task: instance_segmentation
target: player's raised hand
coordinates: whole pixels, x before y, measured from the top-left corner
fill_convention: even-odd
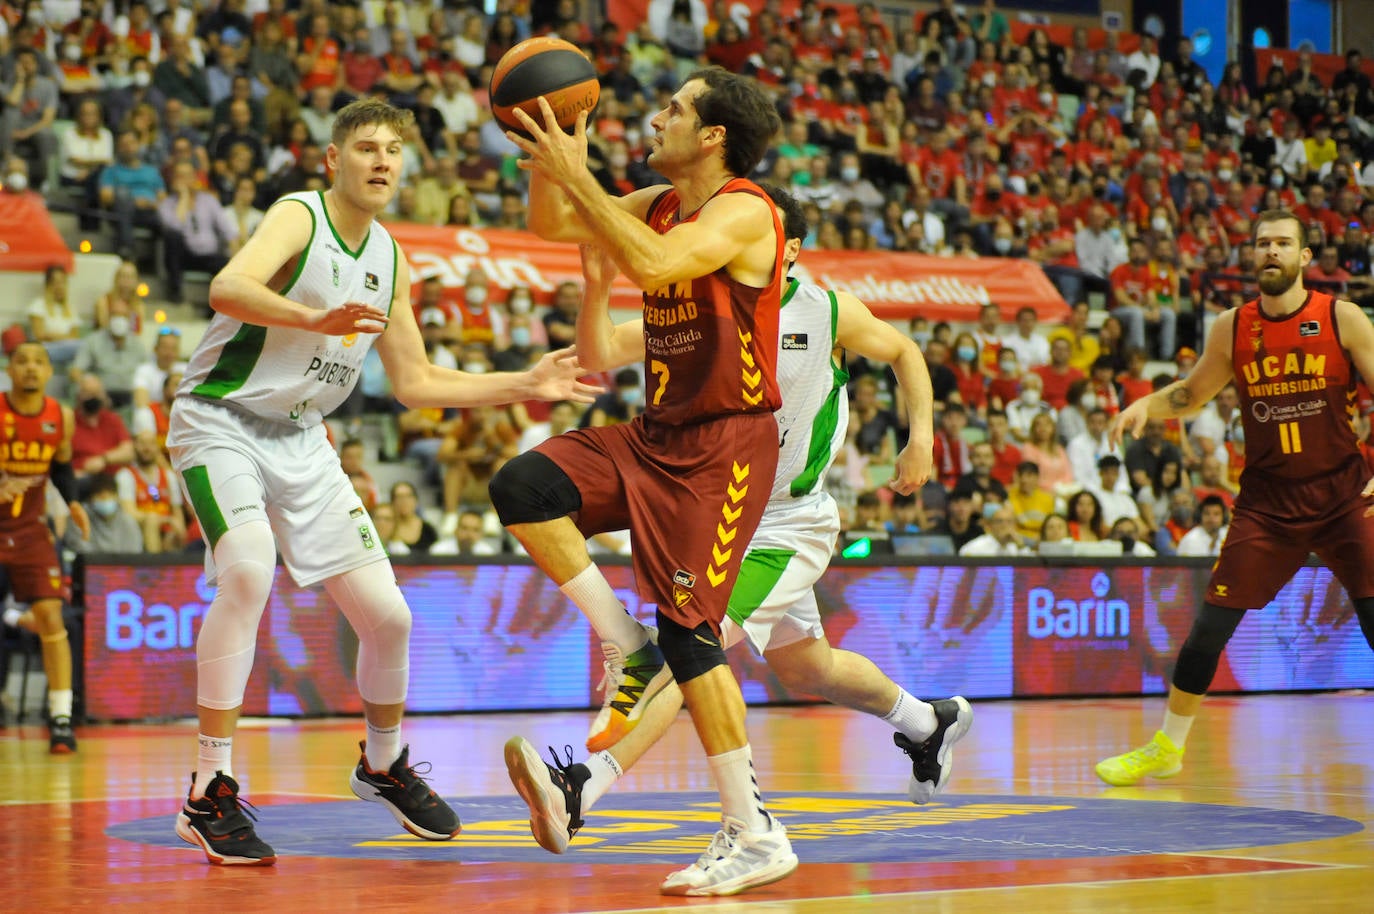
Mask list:
[[[605,392],[605,388],[599,385],[584,383],[578,379],[587,373],[578,360],[573,347],[547,352],[529,372],[534,388],[534,396],[547,401],[567,400],[583,403],[591,403],[597,395]]]
[[[584,110],[578,115],[573,134],[569,135],[558,125],[556,117],[546,97],[541,96],[538,100],[542,116],[542,125],[520,108],[515,109],[513,114],[528,134],[529,139],[510,131],[505,135],[528,156],[518,162],[519,168],[538,171],[556,184],[565,185],[587,171],[587,145],[586,128],[588,112]]]
[[[311,331],[330,336],[345,336],[358,333],[380,333],[385,330],[389,319],[386,312],[372,305],[360,302],[349,302],[338,308],[319,310],[314,316],[313,323],[308,327]]]

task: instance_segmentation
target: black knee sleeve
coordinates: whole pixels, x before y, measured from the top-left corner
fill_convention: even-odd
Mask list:
[[[580,493],[570,478],[554,461],[538,451],[530,451],[508,460],[493,477],[489,484],[489,497],[503,525],[543,522],[570,515],[580,509],[582,503]]]
[[[1356,614],[1363,633],[1369,646],[1374,650],[1374,597],[1368,597],[1353,600]]]
[[[678,683],[685,683],[727,662],[725,651],[709,624],[704,622],[694,628],[690,629],[666,617],[660,610],[657,614],[658,634],[658,647]]]
[[[1215,675],[1220,655],[1244,615],[1242,611],[1222,607],[1204,602],[1179,653],[1172,680],[1173,685],[1181,691],[1196,695],[1205,694]]]

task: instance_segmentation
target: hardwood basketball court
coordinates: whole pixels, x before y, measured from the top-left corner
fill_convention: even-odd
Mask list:
[[[259,831],[280,854],[273,868],[218,868],[174,836],[173,823],[195,757],[193,724],[96,726],[82,729],[76,756],[50,757],[41,726],[0,730],[0,850],[5,860],[1,909],[18,913],[74,910],[167,911],[221,907],[243,912],[452,910],[531,914],[678,910],[685,907],[764,912],[1103,912],[1110,911],[1359,912],[1374,909],[1374,697],[1360,692],[1211,699],[1193,733],[1182,775],[1134,789],[1106,789],[1090,770],[1097,759],[1141,742],[1158,722],[1162,699],[975,703],[975,728],[959,748],[949,792],[924,808],[905,801],[906,764],[882,721],[830,707],[752,709],[749,730],[769,806],[787,823],[802,866],[787,880],[732,899],[675,899],[657,895],[659,880],[703,851],[718,823],[713,787],[685,714],[661,744],[596,807],[566,856],[547,855],[529,837],[523,807],[506,778],[500,747],[515,732],[542,747],[580,744],[589,717],[580,713],[412,717],[405,732],[414,758],[430,760],[434,787],[456,803],[465,831],[453,842],[424,842],[405,834],[382,808],[353,799],[346,784],[362,726],[357,719],[249,721],[236,740],[236,773],[259,813]]]

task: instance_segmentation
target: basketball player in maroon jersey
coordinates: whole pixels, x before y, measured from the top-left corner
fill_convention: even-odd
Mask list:
[[[53,369],[46,349],[39,343],[25,343],[16,348],[7,365],[12,389],[0,399],[0,557],[7,584],[17,601],[29,604],[30,623],[40,637],[44,667],[48,683],[50,751],[56,755],[75,752],[76,744],[72,728],[72,658],[62,612],[64,593],[62,572],[52,533],[45,522],[47,484],[50,478],[70,508],[72,520],[85,538],[90,536],[89,520],[75,494],[75,479],[71,464],[74,417],[71,409],[45,394]]]
[[[563,434],[508,462],[491,482],[492,501],[504,524],[594,625],[607,656],[606,703],[593,725],[587,748],[595,753],[615,743],[637,724],[646,706],[673,677],[679,683],[721,794],[723,826],[698,862],[669,876],[659,891],[679,895],[727,895],[783,878],[798,865],[781,824],[765,810],[750,756],[743,699],[720,642],[720,626],[742,558],[768,498],[778,456],[778,431],[772,413],[781,403],[775,377],[779,311],[785,268],[782,227],[770,197],[748,178],[781,124],[771,101],[754,81],[716,67],[694,72],[653,120],[647,163],[672,183],[614,198],[606,194],[587,168],[586,114],[581,115],[572,136],[561,131],[546,100],[540,99],[543,127],[521,112],[518,116],[531,139],[508,134],[529,156],[519,164],[531,172],[530,228],[545,239],[595,244],[642,290],[648,394],[646,412],[631,423]],[[631,530],[635,576],[643,600],[657,604],[657,635],[628,615],[587,553],[586,536],[627,527]]]
[[[1261,212],[1253,229],[1261,297],[1218,316],[1201,357],[1189,376],[1129,406],[1113,425],[1114,445],[1126,430],[1139,436],[1147,419],[1181,417],[1194,412],[1232,381],[1238,389],[1247,460],[1230,530],[1212,574],[1205,599],[1176,661],[1164,724],[1146,746],[1099,762],[1095,770],[1107,784],[1133,785],[1146,776],[1171,777],[1179,772],[1188,731],[1217,670],[1219,657],[1246,610],[1264,608],[1314,551],[1347,589],[1367,641],[1374,647],[1374,482],[1370,480],[1352,427],[1357,409],[1355,375],[1374,379],[1374,327],[1357,305],[1303,288],[1303,271],[1312,258],[1301,221],[1285,210]]]

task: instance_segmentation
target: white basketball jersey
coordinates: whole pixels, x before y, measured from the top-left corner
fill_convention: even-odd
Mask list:
[[[364,359],[376,336],[361,332],[340,337],[291,328],[257,326],[216,314],[191,358],[178,394],[232,403],[261,418],[307,428],[318,424],[348,397],[359,377]],[[395,287],[397,249],[387,230],[375,220],[358,251],[348,250],[330,221],[321,191],[289,194],[277,205],[305,205],[312,217],[312,235],[281,295],[314,309],[333,309],[350,302],[363,302],[389,313]]]
[[[784,501],[820,492],[826,472],[844,444],[848,420],[847,371],[832,360],[839,310],[834,294],[812,284],[790,279],[784,292],[780,314],[777,377],[784,404],[775,414],[781,441],[779,459],[770,501]]]

